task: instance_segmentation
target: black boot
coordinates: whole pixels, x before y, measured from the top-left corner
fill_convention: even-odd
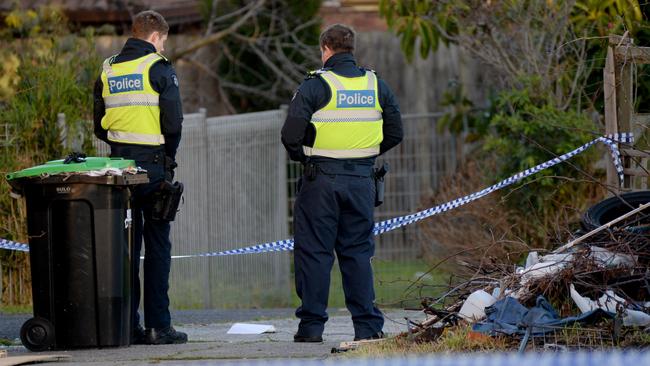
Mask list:
[[[157,329],[152,328],[146,329],[146,338],[145,343],[154,345],[163,344],[182,344],[187,342],[188,338],[186,333],[176,331],[172,326],[168,326],[170,327]]]
[[[132,336],[131,343],[136,345],[141,344],[146,344],[145,339],[146,341],[146,335],[145,330],[142,326],[142,325],[138,324],[133,330]]]
[[[322,336],[307,336],[296,333],[294,336],[294,342],[301,343],[321,343],[324,341],[323,340]]]

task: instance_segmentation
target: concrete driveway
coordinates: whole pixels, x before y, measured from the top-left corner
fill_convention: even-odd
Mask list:
[[[297,328],[298,322],[292,315],[293,309],[269,309],[267,310],[236,310],[180,311],[172,313],[176,329],[188,333],[190,342],[182,345],[145,346],[139,345],[121,348],[77,350],[73,351],[48,352],[45,354],[58,354],[71,356],[64,361],[57,362],[57,365],[80,364],[105,365],[139,365],[155,363],[192,363],[204,361],[268,360],[292,358],[320,360],[332,357],[331,349],[343,341],[353,340],[354,333],[349,314],[345,309],[341,310],[335,309],[331,311],[324,335],[324,342],[320,344],[302,344],[293,342],[293,335]],[[422,312],[387,311],[387,318],[384,331],[390,334],[400,333],[406,329],[404,318],[423,319]],[[234,322],[241,322],[272,325],[277,329],[277,333],[258,335],[231,335],[225,334]],[[20,327],[29,316],[25,315],[0,315],[0,336],[12,339],[18,336]],[[9,356],[33,354],[20,345],[1,348],[8,351]]]

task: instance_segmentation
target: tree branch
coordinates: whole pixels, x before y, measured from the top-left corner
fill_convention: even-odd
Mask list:
[[[256,88],[241,84],[229,82],[224,80],[221,85],[225,88],[236,90],[247,93],[255,95],[260,96],[268,100],[280,103],[286,101],[282,98],[277,97],[277,94],[272,91],[266,92],[262,90]]]
[[[216,43],[225,37],[234,33],[237,29],[243,25],[252,17],[257,14],[258,10],[265,4],[266,0],[258,0],[245,15],[240,18],[229,27],[225,29],[196,41],[184,49],[181,50],[174,53],[170,58],[173,61],[177,60],[197,50],[210,44]]]
[[[270,68],[278,77],[288,83],[288,87],[291,89],[297,88],[298,84],[296,81],[286,76],[285,73],[276,66],[260,49],[253,44],[249,44],[251,48],[264,64]]]

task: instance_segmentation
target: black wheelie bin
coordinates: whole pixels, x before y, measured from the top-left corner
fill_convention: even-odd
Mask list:
[[[20,333],[21,340],[28,349],[35,351],[98,347],[128,346],[131,340],[131,261],[139,259],[131,258],[133,237],[131,225],[131,192],[134,185],[148,183],[147,174],[136,169],[134,161],[120,158],[75,157],[74,159],[58,160],[7,175],[7,179],[15,192],[26,198],[34,317],[25,322]]]

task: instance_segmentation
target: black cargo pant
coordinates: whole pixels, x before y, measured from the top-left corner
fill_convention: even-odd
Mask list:
[[[322,335],[328,316],[326,311],[328,302],[331,270],[336,252],[342,277],[346,305],[351,314],[356,337],[364,338],[372,336],[382,330],[384,321],[382,313],[374,305],[375,298],[371,260],[374,254],[374,244],[372,231],[374,223],[373,218],[375,191],[374,180],[372,176],[372,159],[366,159],[361,163],[346,161],[332,161],[318,162],[317,174],[312,179],[302,176],[298,196],[295,203],[294,218],[295,246],[294,251],[295,279],[296,291],[303,304],[295,312],[300,321],[298,333],[305,336],[315,336]]]
[[[160,147],[113,145],[111,149],[111,156],[135,160],[138,166],[146,170],[150,183],[137,186],[134,193],[134,204],[132,209],[134,234],[132,270],[133,276],[132,306],[133,324],[134,328],[141,321],[138,312],[140,301],[140,260],[143,238],[145,249],[145,257],[143,266],[144,278],[143,291],[144,327],[149,328],[164,328],[170,326],[171,322],[168,293],[171,258],[170,223],[166,221],[152,220],[151,215],[152,204],[151,195],[158,189],[165,178],[164,156],[164,149]]]

